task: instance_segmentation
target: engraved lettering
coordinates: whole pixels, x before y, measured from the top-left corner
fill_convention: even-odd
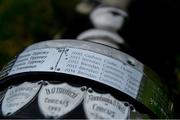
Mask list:
[[[45,91],[46,89],[46,93],[47,95],[52,94],[62,94],[67,95],[72,98],[78,97],[77,96],[78,94],[68,89],[58,87],[54,87],[50,89],[46,88]]]
[[[114,118],[115,114],[115,112],[109,109],[105,108],[102,106],[96,105],[98,104],[93,104],[93,109],[99,112],[101,112],[109,115],[110,116]]]
[[[121,106],[123,105],[121,104],[116,100],[111,99],[101,96],[97,96],[89,95],[89,99],[87,100],[96,101],[102,101],[110,104],[114,106],[119,109],[122,113],[125,113],[126,107],[125,106]]]
[[[69,101],[67,100],[62,100],[58,99],[48,98],[46,97],[44,101],[45,103],[49,103],[53,104],[62,105],[65,107],[68,107],[69,103]]]

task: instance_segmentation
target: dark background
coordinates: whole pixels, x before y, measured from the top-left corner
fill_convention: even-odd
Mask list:
[[[177,79],[176,71],[179,67],[179,60],[178,62],[180,50],[179,43],[180,38],[179,34],[180,34],[179,30],[180,26],[179,27],[180,18],[179,20],[180,14],[180,0],[135,0],[129,8],[129,15],[123,28],[119,33],[125,40],[128,44],[128,48],[130,48],[126,52],[133,56],[156,71],[163,79],[166,84],[171,88],[176,88],[177,86],[175,79]],[[74,38],[82,31],[92,27],[87,18],[87,16],[81,17],[77,15],[75,18],[73,18],[69,25],[69,28],[63,36],[63,38]]]

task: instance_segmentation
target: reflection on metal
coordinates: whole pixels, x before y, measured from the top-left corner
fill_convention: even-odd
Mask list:
[[[8,89],[6,93],[2,102],[2,104],[1,109],[4,116],[8,116],[13,114],[22,108],[30,102],[35,96],[39,90],[41,85],[39,83],[35,83],[25,82],[17,86],[13,86]]]
[[[118,8],[110,7],[106,7],[100,6],[102,7],[98,7],[93,10],[90,15],[90,19],[95,27],[95,29],[93,29],[87,30],[80,34],[77,38],[77,39],[82,40],[90,41],[103,44],[106,45],[119,49],[121,49],[120,46],[121,45],[122,45],[125,43],[123,39],[115,32],[122,28],[124,21],[125,17],[127,17],[127,13],[124,11]]]
[[[53,84],[46,82],[45,83],[41,89],[39,94],[38,97],[38,103],[41,113],[47,118],[57,118],[61,117],[66,114],[70,112],[78,106],[82,101],[84,97],[85,93],[85,91],[81,90],[83,88],[79,87],[75,87],[71,86],[66,83],[58,84]],[[84,89],[86,89],[85,86]]]
[[[129,115],[130,109],[130,107],[124,105],[124,102],[119,101],[109,94],[101,94],[96,92],[90,88],[87,90],[87,94],[85,98],[83,106],[88,119],[127,119]]]

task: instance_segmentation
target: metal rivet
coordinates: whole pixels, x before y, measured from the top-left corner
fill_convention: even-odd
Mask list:
[[[92,89],[88,89],[89,94],[90,93],[93,93],[93,90]]]
[[[127,108],[129,105],[129,103],[125,102],[124,104]]]
[[[48,85],[48,82],[43,82],[43,85],[46,86]]]
[[[81,91],[85,91],[86,89],[86,87],[84,85],[82,88],[81,86]]]
[[[131,105],[130,108],[131,111],[134,111],[135,110],[134,106]]]
[[[131,59],[130,59],[126,61],[128,62],[127,63],[132,66],[135,66],[135,61]]]

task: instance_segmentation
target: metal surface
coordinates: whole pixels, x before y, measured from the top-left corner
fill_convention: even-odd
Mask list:
[[[73,48],[91,51],[91,52],[109,57],[120,62],[125,64],[130,67],[142,73],[144,75],[143,76],[141,80],[137,96],[135,99],[139,102],[144,105],[156,115],[160,118],[171,118],[173,113],[173,103],[170,98],[166,89],[161,83],[159,79],[154,72],[153,72],[148,68],[138,61],[132,57],[120,51],[110,47],[95,43],[82,41],[74,40],[58,40],[54,41],[49,41],[38,43],[35,44],[31,46],[24,50],[24,52],[46,48]],[[2,83],[6,83],[8,78],[12,76],[10,75],[4,78],[4,76],[1,80]],[[34,71],[29,71],[30,73],[33,72],[38,72],[38,70]],[[56,74],[61,74],[61,72],[56,72]],[[73,74],[69,72],[68,75],[73,75]],[[16,74],[13,74],[13,76],[16,76]],[[88,78],[85,76],[80,76],[83,77]],[[109,85],[105,83],[108,87]],[[62,61],[62,65],[64,64]],[[17,74],[21,74],[21,72]],[[114,87],[112,86],[110,85],[110,87]]]

